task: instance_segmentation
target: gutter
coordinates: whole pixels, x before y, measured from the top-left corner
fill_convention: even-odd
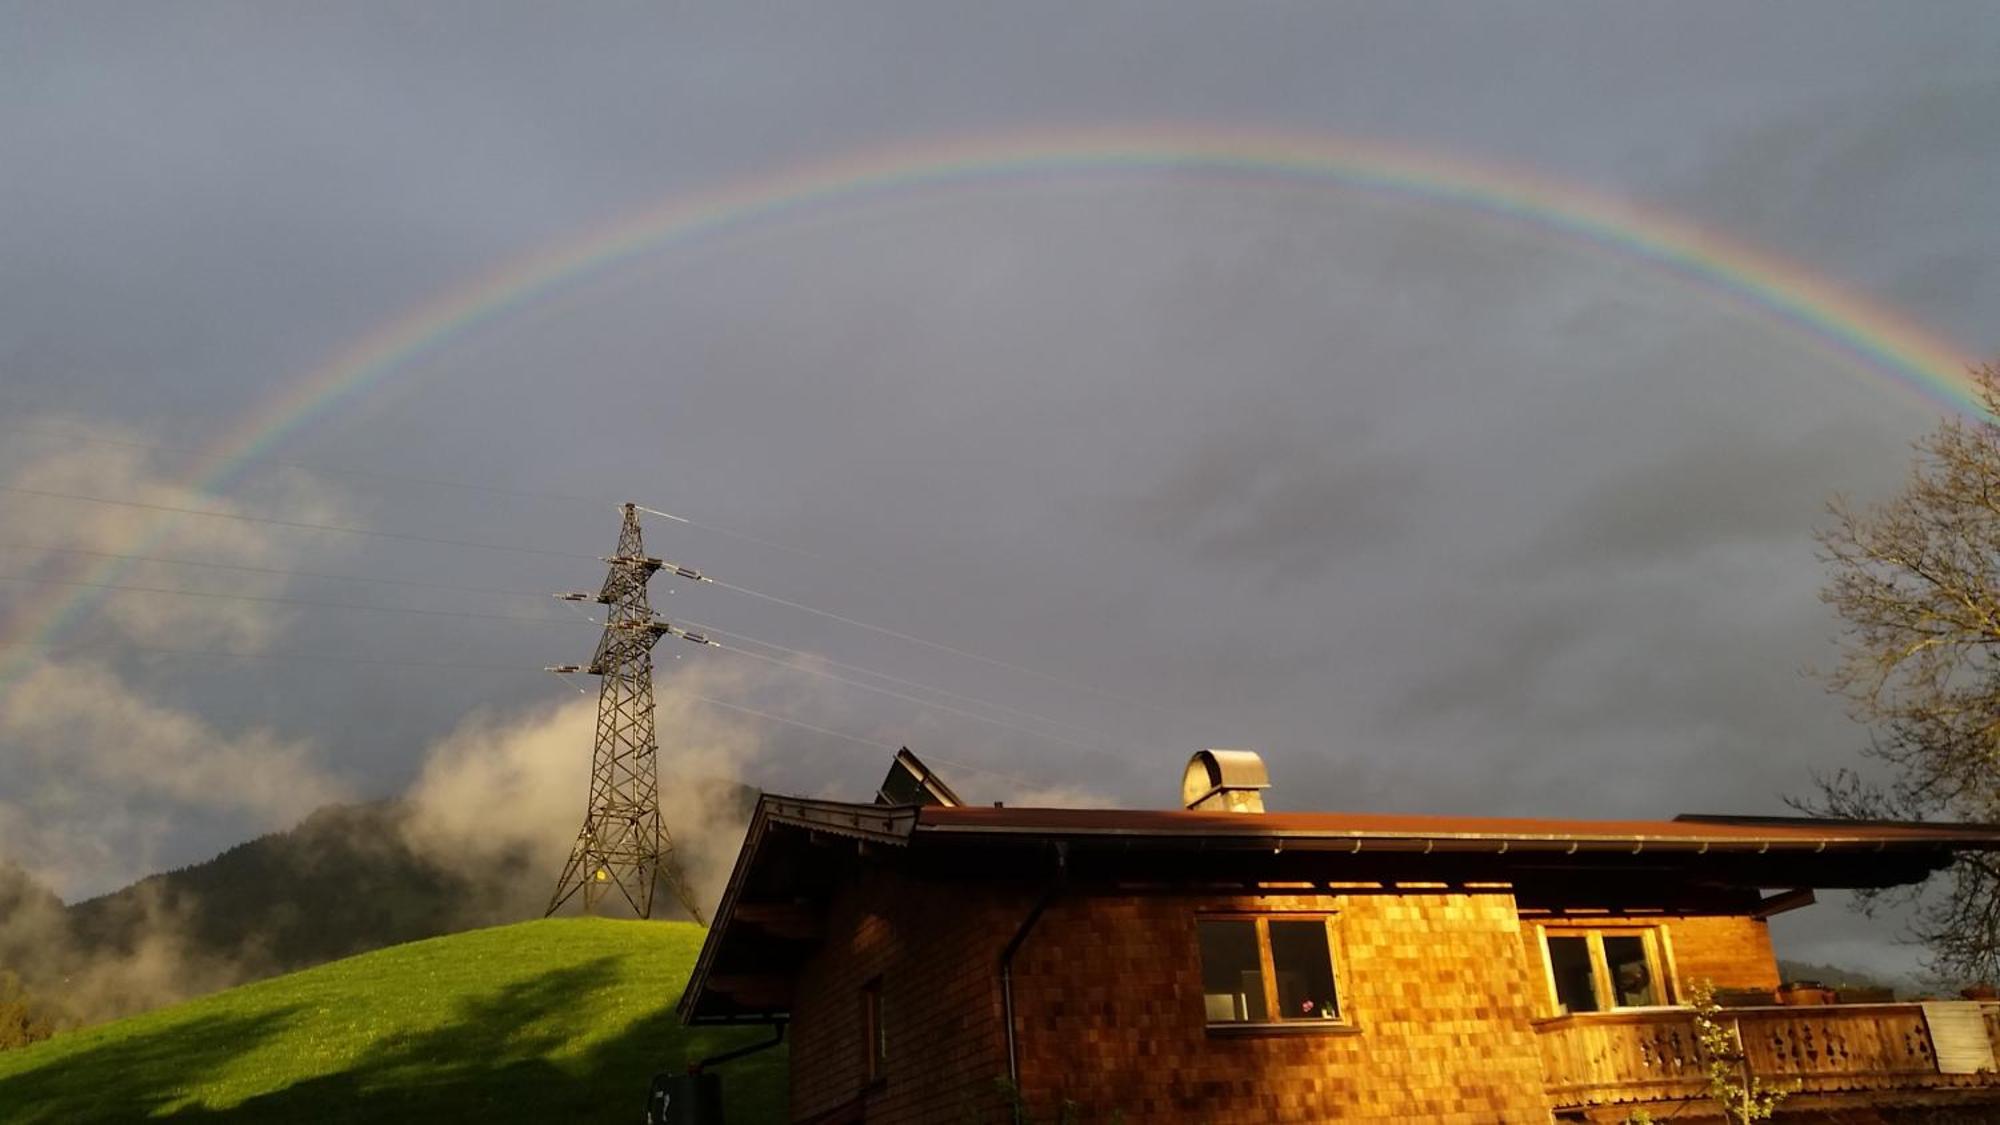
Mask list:
[[[1020,1091],[1018,1048],[1012,981],[1012,961],[1049,904],[1067,880],[1068,842],[1058,841],[1055,845],[1056,871],[1000,955],[999,970],[1008,1071],[1008,1079],[1017,1108],[1019,1103]]]
[[[1279,844],[1310,851],[1504,854],[1510,851],[1552,852],[1567,855],[1582,852],[1615,854],[1745,852],[1754,854],[1963,850],[1975,846],[1962,840],[1860,837],[1631,836],[1621,837],[1547,834],[1495,835],[1328,832],[1306,829],[1272,829],[1249,824],[1239,831],[1161,831],[1153,828],[925,823],[916,830],[922,836],[1050,839],[1060,837],[1079,842],[1095,839],[1115,840],[1123,844],[1169,848],[1194,846],[1202,850],[1264,850]],[[1979,850],[2000,850],[1999,842],[1979,842]]]
[[[688,1065],[688,1074],[700,1074],[708,1067],[731,1061],[778,1046],[784,1040],[788,1022],[776,1022],[772,1039],[757,1042],[712,1056]]]

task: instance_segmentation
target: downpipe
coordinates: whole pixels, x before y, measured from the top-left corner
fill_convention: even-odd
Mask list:
[[[1013,987],[1012,961],[1039,920],[1046,908],[1066,882],[1068,842],[1058,840],[1055,844],[1056,870],[1002,952],[999,967],[1009,1082],[1018,1104],[1020,1090],[1019,1059]]]

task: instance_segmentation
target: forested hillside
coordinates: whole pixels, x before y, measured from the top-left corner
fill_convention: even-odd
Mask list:
[[[0,1021],[18,1016],[21,1040],[35,1027],[87,1023],[404,942],[542,916],[556,874],[523,854],[504,853],[456,865],[413,846],[405,829],[410,812],[398,801],[322,807],[293,828],[247,841],[203,862],[148,877],[115,892],[68,905],[16,866],[0,863],[0,970],[20,978],[0,1008]],[[756,790],[716,781],[716,798],[754,805]],[[674,896],[663,893],[655,897],[660,918],[678,917]]]

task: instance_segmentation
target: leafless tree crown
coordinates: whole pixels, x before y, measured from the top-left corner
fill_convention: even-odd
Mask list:
[[[1844,621],[1838,662],[1827,675],[1830,687],[1847,700],[1852,716],[1871,730],[1868,773],[1844,769],[1821,778],[1819,795],[1802,803],[1818,812],[1843,816],[2000,822],[2000,422],[2000,366],[1976,369],[1987,414],[1976,420],[1949,419],[1916,444],[1916,461],[1904,490],[1886,503],[1859,508],[1838,497],[1828,506],[1832,522],[1817,534],[1829,575],[1820,596]],[[2000,968],[2000,871],[1989,857],[1966,855],[1923,896],[1916,929],[1941,972],[1991,979]]]

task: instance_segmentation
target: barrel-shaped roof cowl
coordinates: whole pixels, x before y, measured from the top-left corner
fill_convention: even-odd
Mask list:
[[[1270,787],[1268,772],[1259,755],[1248,749],[1203,749],[1191,757],[1184,771],[1182,787],[1183,806],[1189,810],[1264,813],[1262,791]]]

